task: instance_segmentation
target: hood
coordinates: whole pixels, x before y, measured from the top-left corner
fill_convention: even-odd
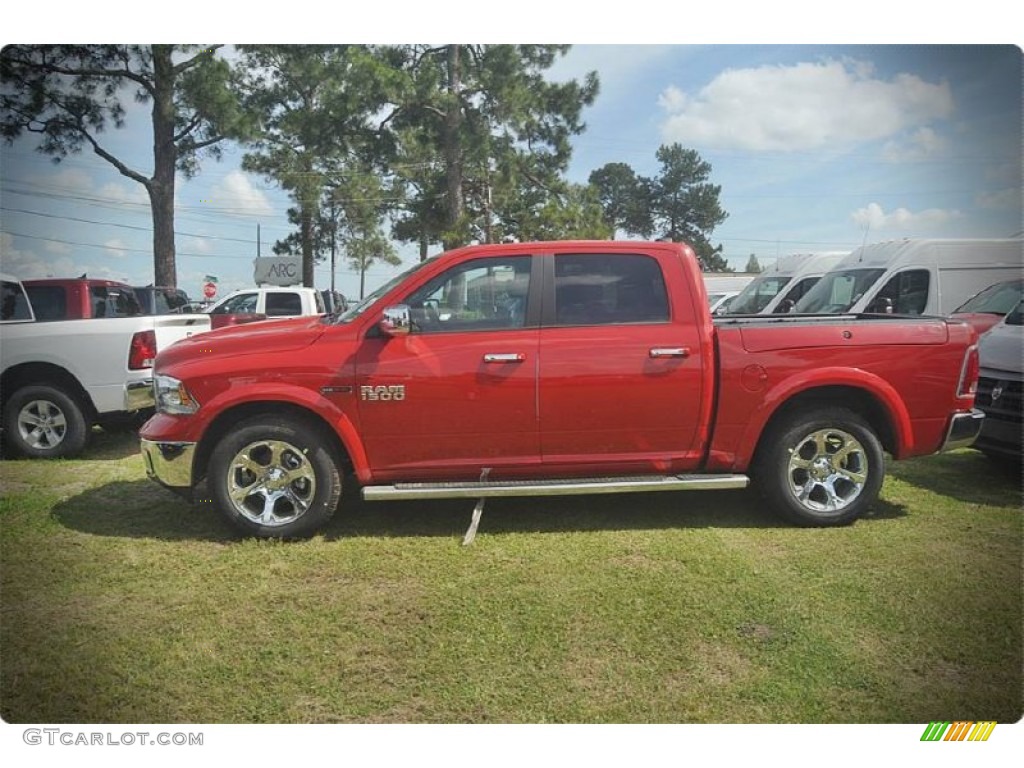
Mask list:
[[[1024,372],[1024,326],[1009,324],[1002,322],[983,335],[979,342],[979,352],[980,366],[984,369],[992,369],[1013,372],[1020,374]]]
[[[176,343],[159,353],[155,367],[162,369],[182,362],[248,355],[258,355],[302,349],[310,345],[323,334],[327,326],[322,322],[320,316],[303,316],[289,319],[262,321],[227,327],[193,336]]]

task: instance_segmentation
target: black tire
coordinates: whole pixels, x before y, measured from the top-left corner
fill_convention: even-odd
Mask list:
[[[754,469],[754,480],[774,512],[790,522],[807,527],[839,526],[851,523],[863,514],[877,499],[885,474],[884,456],[880,442],[872,429],[862,417],[846,408],[817,406],[805,412],[793,412],[783,417],[763,438]]]
[[[76,399],[57,387],[48,385],[30,385],[18,389],[8,400],[4,408],[4,446],[15,454],[30,458],[49,458],[72,457],[82,452],[88,442],[89,430],[82,407]]]
[[[330,520],[339,504],[342,482],[328,439],[321,429],[304,421],[294,421],[274,416],[249,418],[223,437],[211,452],[207,485],[217,507],[233,526],[245,534],[260,538],[296,539],[311,537]]]

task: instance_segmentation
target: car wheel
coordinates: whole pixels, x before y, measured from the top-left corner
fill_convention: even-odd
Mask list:
[[[322,430],[304,422],[288,422],[276,417],[258,417],[245,422],[222,438],[211,453],[208,485],[218,508],[236,528],[249,535],[261,538],[304,538],[313,535],[329,521],[338,505],[342,487],[341,477]]]
[[[755,469],[755,480],[774,511],[784,518],[798,525],[821,527],[849,524],[859,517],[877,498],[884,478],[885,466],[881,444],[869,425],[857,414],[846,408],[815,408],[807,413],[791,413],[765,436]]]
[[[17,390],[9,399],[4,410],[4,422],[5,442],[12,452],[29,458],[47,458],[70,457],[79,454],[86,445],[89,433],[82,407],[75,399],[56,387],[45,385],[31,385]]]

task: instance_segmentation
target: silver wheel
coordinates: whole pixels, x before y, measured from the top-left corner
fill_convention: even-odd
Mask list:
[[[868,479],[868,457],[865,447],[850,433],[839,429],[829,428],[814,431],[799,440],[789,452],[786,481],[789,491],[800,506],[819,514],[840,513],[859,497]]]
[[[67,418],[61,409],[53,402],[46,400],[31,400],[23,405],[17,414],[17,429],[22,440],[29,448],[42,451],[52,450],[64,440],[68,429]]]
[[[309,510],[316,492],[316,476],[314,468],[304,452],[290,443],[279,440],[261,440],[247,444],[233,456],[227,467],[227,493],[234,510],[244,518],[258,525],[273,528],[293,523]]]

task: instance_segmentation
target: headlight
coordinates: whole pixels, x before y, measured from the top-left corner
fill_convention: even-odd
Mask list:
[[[182,382],[170,376],[157,374],[154,378],[154,394],[157,411],[169,414],[186,415],[195,413],[199,409],[199,404],[190,394]]]

